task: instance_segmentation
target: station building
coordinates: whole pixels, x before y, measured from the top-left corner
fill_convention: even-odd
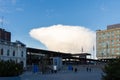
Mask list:
[[[61,52],[51,51],[40,49],[33,48],[27,47],[27,64],[30,65],[35,64],[39,64],[42,60],[47,59],[48,60],[48,64],[51,65],[55,64],[53,62],[54,57],[55,58],[58,57],[62,59],[62,64],[65,65],[69,65],[72,64],[70,65],[74,64],[73,65],[88,64],[91,62],[89,61],[96,61],[92,59],[88,59],[87,56],[91,56],[91,54],[89,53],[75,53],[77,54],[65,53]]]

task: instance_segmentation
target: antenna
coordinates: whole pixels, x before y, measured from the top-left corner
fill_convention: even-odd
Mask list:
[[[93,44],[93,59],[95,59],[95,48]]]
[[[3,22],[4,16],[2,16],[1,19],[1,26],[3,29]]]
[[[83,54],[83,48],[82,46],[81,51]]]

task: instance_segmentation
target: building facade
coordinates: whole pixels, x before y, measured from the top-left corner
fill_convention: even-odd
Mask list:
[[[11,42],[11,33],[4,30],[5,29],[0,29],[0,60],[4,60],[5,61],[9,60],[13,60],[18,63],[22,63],[24,68],[25,66],[26,68],[26,45],[20,42],[21,41]]]
[[[98,59],[101,59],[104,58],[102,59],[106,58],[104,59],[109,58],[115,58],[119,56],[120,56],[120,24],[113,24],[115,25],[111,25],[107,26],[107,29],[105,30],[97,30],[96,35],[96,54]]]

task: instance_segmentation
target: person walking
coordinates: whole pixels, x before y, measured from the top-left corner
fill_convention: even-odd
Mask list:
[[[77,68],[76,69],[75,67],[74,72],[77,72]]]
[[[89,68],[87,66],[86,70],[88,73]]]

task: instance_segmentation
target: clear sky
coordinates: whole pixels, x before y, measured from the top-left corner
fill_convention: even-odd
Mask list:
[[[0,25],[1,28],[3,28],[12,33],[12,41],[19,40],[27,45],[28,47],[45,48],[45,47],[36,40],[30,37],[29,33],[31,29],[45,26],[45,27],[57,24],[67,25],[78,26],[84,26],[94,31],[95,31],[98,29],[106,29],[106,26],[109,25],[113,24],[120,23],[120,0],[0,0],[0,22],[2,22],[1,17],[4,16],[3,22],[3,26]]]

